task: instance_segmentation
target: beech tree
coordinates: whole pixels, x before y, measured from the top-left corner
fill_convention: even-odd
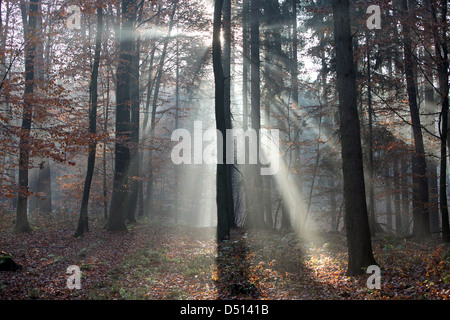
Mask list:
[[[128,193],[127,186],[129,182],[129,171],[131,156],[129,144],[130,136],[130,107],[131,103],[130,94],[130,90],[132,62],[132,55],[135,39],[132,37],[133,33],[134,24],[136,20],[137,0],[122,0],[122,25],[120,35],[119,61],[117,69],[116,108],[116,132],[115,155],[115,165],[113,190],[110,207],[110,212],[106,228],[109,231],[119,231],[127,229],[125,222],[127,209]]]
[[[29,11],[27,11],[25,2],[21,3],[22,18],[24,29],[25,53],[25,78],[24,101],[20,140],[19,147],[19,188],[17,210],[17,217],[15,229],[17,233],[30,232],[31,228],[29,224],[27,216],[28,188],[28,178],[30,159],[31,135],[31,129],[33,114],[34,85],[35,75],[34,71],[35,65],[35,59],[37,42],[36,33],[38,7],[40,0],[31,0],[29,6]]]
[[[87,169],[82,201],[79,220],[77,229],[74,235],[76,237],[80,237],[84,235],[84,233],[89,231],[88,222],[88,207],[90,191],[92,182],[95,164],[97,143],[96,141],[97,125],[98,88],[98,78],[101,50],[103,26],[103,16],[101,4],[97,1],[97,26],[94,62],[92,72],[91,81],[89,89],[90,100],[89,123],[89,129],[90,137],[88,159]]]

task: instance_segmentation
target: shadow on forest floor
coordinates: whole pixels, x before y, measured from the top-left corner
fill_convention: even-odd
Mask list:
[[[347,259],[345,236],[337,234],[323,234],[320,242],[297,238],[294,233],[269,230],[232,230],[231,239],[220,244],[215,241],[215,228],[197,228],[185,226],[165,226],[144,220],[130,226],[127,233],[110,233],[103,231],[103,220],[92,221],[90,231],[81,239],[73,239],[77,217],[62,219],[43,218],[32,222],[32,234],[17,235],[13,232],[14,216],[0,215],[0,251],[11,253],[17,263],[24,267],[20,272],[0,272],[0,299],[109,299],[195,300],[262,299],[274,300],[323,299],[450,299],[450,246],[441,245],[436,239],[424,242],[410,241],[386,237],[374,238],[373,245],[375,258],[382,267],[382,290],[369,290],[366,285],[368,274],[350,278],[345,275]],[[81,290],[69,290],[66,286],[68,275],[65,270],[71,265],[78,265],[82,271]]]
[[[262,294],[260,286],[260,280],[256,272],[257,268],[251,265],[251,258],[252,252],[247,243],[247,234],[242,231],[240,233],[240,237],[236,237],[237,232],[233,229],[231,239],[217,244],[216,269],[213,278],[216,283],[218,292],[217,299],[260,299]]]
[[[293,233],[268,230],[256,230],[234,229],[231,234],[231,240],[218,244],[218,250],[216,262],[217,268],[217,284],[218,292],[217,299],[267,299],[271,300],[290,299],[315,299],[315,294],[321,290],[321,285],[314,278],[311,272],[304,263],[305,252],[301,246],[301,242]],[[301,285],[305,280],[305,286]],[[302,279],[301,283],[296,281]]]

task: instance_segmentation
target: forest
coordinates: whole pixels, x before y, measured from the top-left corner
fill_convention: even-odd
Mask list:
[[[450,300],[449,153],[450,144],[449,113],[449,2],[445,0],[0,0],[0,300],[179,300],[183,301],[230,300]],[[270,312],[270,305],[236,306],[222,307],[221,313],[264,315]],[[173,312],[180,314],[210,316],[219,313],[200,304],[184,304]]]

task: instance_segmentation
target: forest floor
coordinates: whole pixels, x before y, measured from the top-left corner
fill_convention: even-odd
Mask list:
[[[24,267],[19,272],[0,272],[0,300],[41,299],[51,300],[78,299],[149,299],[153,300],[254,299],[284,300],[301,299],[327,300],[362,299],[450,299],[450,246],[439,244],[439,238],[422,242],[400,239],[385,235],[376,237],[373,241],[374,257],[381,267],[381,289],[368,289],[366,283],[370,274],[353,277],[345,276],[347,258],[345,236],[338,234],[322,234],[320,239],[312,242],[297,238],[292,232],[233,230],[231,239],[218,246],[214,239],[216,229],[181,226],[171,226],[143,221],[129,227],[128,232],[110,233],[103,230],[103,220],[90,221],[90,232],[83,238],[73,238],[77,217],[55,218],[35,217],[32,221],[33,233],[14,235],[14,217],[9,214],[0,214],[0,251],[11,253],[17,263]],[[67,268],[70,264],[79,266],[82,272],[81,289],[68,290],[67,285]]]

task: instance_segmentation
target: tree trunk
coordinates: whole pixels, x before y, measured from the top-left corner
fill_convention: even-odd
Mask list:
[[[372,250],[366,203],[361,143],[356,94],[356,85],[353,56],[352,39],[350,27],[349,0],[333,0],[334,33],[336,49],[337,73],[337,89],[339,96],[340,127],[342,154],[345,210],[345,226],[347,235],[348,253],[348,264],[347,275],[363,274],[368,266],[376,264]]]
[[[411,20],[407,20],[410,16],[408,12],[408,0],[402,0],[402,8],[404,11],[404,16],[402,20],[404,55],[404,66],[407,85],[407,90],[414,140],[415,152],[413,156],[413,197],[413,233],[420,238],[425,238],[430,236],[430,230],[428,204],[429,198],[428,190],[427,171],[425,157],[425,153],[419,111],[417,101],[417,95],[415,82],[414,61],[411,45],[410,36],[410,28],[408,24]]]
[[[46,157],[41,163],[38,174],[37,187],[38,192],[44,193],[44,196],[37,199],[37,209],[40,214],[52,215],[52,201],[51,178],[51,173],[50,160]]]
[[[92,71],[90,89],[90,97],[89,126],[90,139],[87,169],[80,213],[77,230],[74,235],[76,237],[82,237],[84,233],[89,231],[88,224],[88,206],[91,184],[95,166],[96,152],[97,142],[96,144],[97,123],[98,89],[97,87],[98,75],[100,61],[101,45],[101,40],[103,29],[103,17],[101,3],[97,3],[97,27],[96,42],[93,67]]]
[[[368,178],[369,184],[369,205],[368,209],[369,219],[369,224],[372,235],[375,235],[376,229],[375,207],[374,184],[374,171],[373,140],[373,110],[372,99],[371,72],[371,68],[369,46],[369,37],[366,31],[366,42],[367,50],[366,48],[367,60],[367,82],[368,116],[368,134],[367,138],[369,146],[368,147],[368,153],[369,161],[368,165],[369,179]]]
[[[438,27],[438,23],[436,8],[432,0],[428,2],[431,15],[433,35],[434,39],[436,60],[439,79],[439,88],[441,101],[440,124],[441,122],[440,133],[440,169],[439,194],[442,223],[442,238],[443,242],[450,242],[450,233],[449,216],[447,196],[447,141],[449,133],[448,125],[449,93],[449,79],[448,40],[447,36],[448,28],[448,22],[447,18],[448,4],[446,0],[440,0],[440,7],[441,11],[440,13],[441,19],[440,23],[442,31],[439,34]]]
[[[226,130],[232,130],[231,109],[231,39],[231,0],[224,0],[223,9],[223,30],[224,38],[223,61],[223,70],[225,79],[224,82],[224,110]],[[233,164],[226,164],[227,195],[229,224],[231,229],[236,227],[233,194]]]
[[[146,100],[144,116],[141,135],[143,140],[147,138],[148,121],[150,112],[150,108],[153,86],[152,75],[154,60],[155,53],[157,45],[154,42],[152,48],[150,55],[150,60],[148,72],[148,76],[146,88]],[[144,184],[142,181],[141,184],[140,193],[142,193],[142,207],[142,215],[148,215],[149,211],[149,200],[144,202],[143,188]],[[144,165],[144,151],[141,154],[141,164]],[[149,153],[149,159],[151,156],[151,152],[147,152]]]
[[[29,224],[27,215],[28,189],[28,177],[30,157],[31,141],[31,128],[33,112],[34,73],[36,48],[36,32],[38,8],[40,0],[30,0],[29,13],[27,18],[27,11],[24,3],[21,4],[22,15],[24,26],[25,56],[25,79],[24,100],[23,113],[19,146],[19,181],[18,202],[17,206],[15,231],[18,233],[30,232],[31,228]]]
[[[179,120],[180,98],[180,74],[179,43],[179,39],[177,31],[176,44],[176,80],[175,103],[175,130],[179,129]],[[179,182],[180,170],[179,166],[175,166],[174,171],[175,176],[174,197],[174,208],[175,222],[177,223],[180,215],[179,200]]]
[[[242,96],[243,100],[242,113],[243,128],[244,132],[247,132],[249,125],[249,107],[248,103],[249,89],[249,72],[250,50],[249,40],[250,34],[249,22],[250,20],[250,0],[243,0],[242,19],[242,30],[243,38],[242,49],[243,55],[242,84]],[[244,197],[245,209],[248,214],[250,198],[249,186],[245,184],[246,188],[244,191]],[[248,166],[246,164],[243,168],[243,173],[244,177],[249,178]]]
[[[32,178],[30,183],[30,187],[33,192],[41,194],[37,197],[32,197],[29,201],[29,211],[38,213],[39,214],[51,215],[52,211],[51,177],[50,166],[50,160],[45,157],[40,157],[37,162],[40,165],[32,171],[32,175],[34,175],[34,179]],[[35,64],[35,79],[40,82],[45,80],[46,69],[44,63],[44,45],[42,40],[37,45],[36,49]],[[38,6],[37,22],[36,31],[37,29],[36,38],[43,38],[42,27],[43,29],[42,14],[43,16],[41,5],[40,3]],[[39,92],[35,92],[36,96],[46,95],[41,89]],[[37,134],[38,139],[45,139],[39,131]],[[49,46],[49,36],[47,39]],[[49,63],[49,59],[45,62]]]
[[[152,49],[150,55],[150,60],[148,72],[148,76],[146,88],[146,98],[145,111],[142,129],[142,134],[143,138],[146,134],[146,132],[148,125],[148,121],[150,112],[150,108],[153,85],[152,76],[153,69],[154,59],[156,48],[157,47],[156,43],[153,43]]]
[[[127,229],[125,222],[127,207],[129,177],[130,157],[130,149],[128,145],[130,138],[130,76],[132,64],[133,38],[132,38],[135,19],[136,19],[136,0],[122,0],[122,24],[119,54],[119,61],[117,69],[116,108],[116,132],[115,155],[115,166],[113,190],[110,207],[110,212],[106,228],[109,231],[122,231]]]
[[[138,201],[140,182],[138,179],[140,175],[140,150],[139,145],[140,123],[140,106],[139,81],[140,45],[140,37],[137,35],[133,52],[131,76],[130,94],[131,104],[131,157],[130,176],[132,180],[131,182],[129,200],[128,204],[127,219],[129,223],[136,223],[136,212]]]
[[[217,224],[217,241],[222,241],[229,238],[229,225],[227,191],[226,166],[226,131],[224,97],[225,83],[222,61],[222,57],[220,35],[222,10],[224,0],[215,0],[214,13],[213,38],[213,64],[215,84],[215,108],[216,128],[222,134],[223,140],[223,144],[218,143],[217,155],[223,159],[218,158],[217,164],[216,181]]]
[[[300,172],[300,132],[299,121],[296,111],[298,107],[299,84],[298,77],[298,42],[297,19],[297,0],[290,0],[292,8],[292,54],[291,75],[292,97],[292,101],[294,106],[293,110],[294,120],[293,118],[294,134],[294,139],[293,143],[295,144],[294,150],[295,150],[293,159],[294,163],[293,168],[294,166],[295,177],[294,182],[299,189],[301,186],[299,179]]]
[[[257,154],[259,156],[260,142],[260,129],[261,125],[260,106],[260,37],[260,25],[259,21],[260,9],[260,0],[251,0],[250,3],[251,18],[250,29],[250,34],[251,48],[250,50],[251,58],[251,128],[256,131]],[[247,215],[247,222],[249,226],[259,228],[264,226],[264,214],[262,196],[262,178],[260,172],[260,160],[257,155],[257,163],[250,165],[250,183],[251,207]]]
[[[402,198],[401,203],[402,211],[401,209],[402,215],[402,226],[403,234],[409,234],[409,224],[406,222],[410,214],[410,181],[408,177],[409,176],[408,169],[408,163],[409,161],[408,156],[404,155],[401,159],[401,171],[402,193]]]
[[[320,151],[321,153],[320,147],[322,139],[321,140],[322,122],[322,110],[320,110],[319,120],[318,127],[318,133],[316,151],[316,157],[314,165],[314,169],[308,198],[308,202],[305,215],[304,220],[301,226],[304,231],[306,231],[307,221],[310,211],[312,204],[313,194],[314,192],[314,188],[319,170],[320,161],[321,155]]]
[[[243,30],[243,48],[242,46],[243,54],[243,85],[242,89],[243,97],[243,130],[246,132],[248,128],[248,118],[249,113],[248,108],[248,80],[249,68],[250,48],[248,38],[249,40],[249,25],[248,21],[250,20],[249,15],[249,0],[243,0],[242,26]]]
[[[108,218],[108,212],[107,189],[107,169],[106,146],[106,141],[103,144],[103,163],[102,161],[103,169],[103,208],[105,222]],[[110,101],[110,71],[107,67],[107,74],[106,97],[106,102],[104,110],[104,125],[103,130],[105,133],[108,132],[109,111]]]
[[[429,206],[430,230],[432,233],[436,233],[440,231],[439,214],[439,193],[437,169],[437,163],[434,157],[427,158],[429,193],[430,204]],[[433,69],[429,68],[425,71],[426,79],[424,85],[424,111],[429,114],[433,113],[435,110],[436,104],[434,96],[434,89],[433,82],[434,74]],[[433,132],[435,131],[435,119],[433,119],[424,124],[428,131]],[[430,44],[426,51],[431,52],[434,50]],[[430,31],[430,36],[433,34]],[[432,41],[431,36],[430,39]]]

